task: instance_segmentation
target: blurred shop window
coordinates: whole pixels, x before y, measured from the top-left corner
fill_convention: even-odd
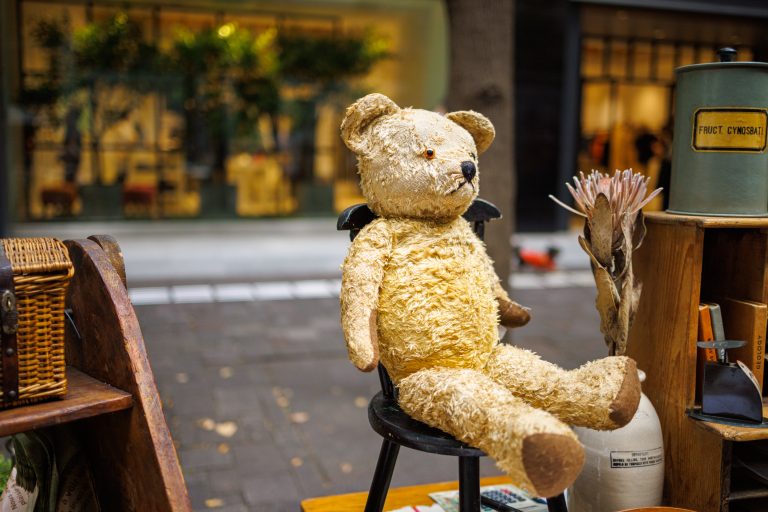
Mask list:
[[[587,78],[604,76],[603,70],[605,58],[605,48],[606,44],[603,39],[595,38],[584,38],[582,45],[582,50],[581,73],[583,77]]]
[[[581,142],[577,165],[579,170],[599,169],[603,172],[631,168],[650,177],[652,187],[665,180],[662,170],[667,173],[671,156],[672,99],[675,67],[696,63],[716,61],[715,53],[716,45],[642,38],[585,36],[582,41],[581,76],[582,80],[581,129]],[[752,60],[752,49],[739,47],[739,60]],[[650,209],[661,209],[662,197],[649,204]]]
[[[360,79],[369,75],[378,62],[391,56],[389,37],[363,27],[360,20],[347,21],[344,14],[304,16],[292,13],[229,13],[188,7],[114,5],[91,2],[61,4],[34,0],[21,0],[21,93],[19,102],[25,113],[22,148],[24,162],[21,171],[26,219],[74,216],[89,218],[286,215],[296,212],[326,214],[360,198],[354,163],[340,145],[338,128],[345,104],[367,91]],[[393,34],[404,31],[395,15],[378,24]]]

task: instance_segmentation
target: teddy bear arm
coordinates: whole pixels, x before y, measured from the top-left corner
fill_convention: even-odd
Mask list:
[[[499,323],[503,326],[509,328],[519,327],[527,324],[531,319],[530,309],[523,306],[512,300],[502,286],[499,278],[493,266],[493,262],[483,247],[484,263],[487,275],[493,289],[493,293],[498,305]]]
[[[385,264],[388,260],[391,247],[391,239],[385,225],[380,222],[360,232],[353,242],[343,265],[342,272],[341,306],[342,326],[350,359],[356,367],[363,371],[371,371],[377,366],[379,358],[377,332],[377,310],[379,289],[383,278]]]

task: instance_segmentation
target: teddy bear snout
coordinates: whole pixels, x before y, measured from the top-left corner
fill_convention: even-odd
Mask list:
[[[461,170],[463,175],[468,182],[472,181],[476,174],[476,167],[473,161],[465,161],[461,163]]]

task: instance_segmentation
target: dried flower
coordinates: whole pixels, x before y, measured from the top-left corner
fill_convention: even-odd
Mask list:
[[[646,196],[650,179],[639,173],[634,173],[631,168],[623,171],[616,170],[613,177],[593,170],[586,178],[583,173],[579,173],[580,178],[573,176],[574,186],[566,183],[567,188],[573,197],[578,210],[567,205],[551,195],[549,197],[558,204],[573,213],[591,220],[595,207],[595,203],[599,194],[605,195],[608,200],[612,216],[612,225],[614,233],[619,232],[622,221],[625,216],[630,216],[629,221],[633,223],[638,212],[647,204],[660,193],[662,189],[658,188]]]
[[[574,186],[565,184],[574,199],[577,209],[572,208],[550,195],[551,199],[566,209],[585,218],[584,236],[579,238],[580,245],[590,258],[597,288],[596,306],[601,318],[601,329],[611,354],[621,354],[625,352],[628,335],[641,293],[641,284],[635,281],[632,269],[632,253],[642,242],[645,230],[641,209],[662,191],[658,188],[646,196],[649,179],[630,170],[616,171],[613,177],[594,170],[587,176],[574,177]]]

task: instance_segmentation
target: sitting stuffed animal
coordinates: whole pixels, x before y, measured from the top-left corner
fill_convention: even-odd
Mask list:
[[[477,156],[488,148],[496,133],[489,119],[473,111],[450,112],[444,116],[424,110],[401,108],[382,94],[369,94],[349,107],[341,127],[343,141],[357,155],[362,189],[371,210],[379,216],[356,235],[344,263],[341,298],[342,325],[351,361],[362,371],[372,371],[381,360],[399,390],[399,406],[413,418],[442,430],[488,454],[519,485],[541,496],[556,496],[575,480],[583,463],[583,449],[567,424],[611,430],[625,425],[633,416],[639,403],[640,389],[635,361],[625,357],[608,357],[569,372],[542,360],[535,353],[498,342],[497,325],[520,326],[529,321],[529,311],[511,300],[502,287],[483,244],[474,233],[462,216],[479,192]]]

